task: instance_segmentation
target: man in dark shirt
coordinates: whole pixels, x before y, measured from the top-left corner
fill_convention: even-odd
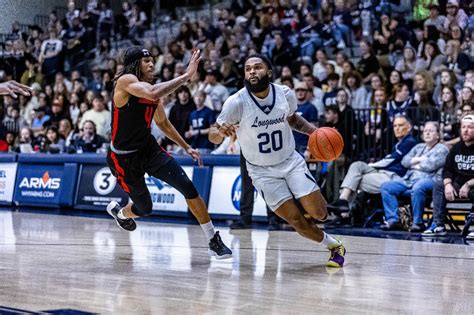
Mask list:
[[[96,133],[96,126],[94,122],[90,120],[86,120],[83,125],[82,135],[74,141],[73,147],[69,149],[70,153],[96,153],[97,149],[101,148],[103,144],[109,142],[105,138],[97,134]]]
[[[310,95],[308,86],[306,82],[300,82],[296,84],[295,89],[298,105],[296,113],[304,118],[309,122],[317,126],[318,114],[317,110],[313,104],[308,101]],[[300,133],[296,131],[293,131],[293,135],[295,140],[296,145],[296,149],[299,153],[303,155],[306,150],[309,137],[307,135]]]
[[[214,149],[214,144],[210,142],[208,138],[209,128],[214,124],[216,119],[215,116],[214,111],[209,108],[204,106],[204,104],[207,94],[203,91],[198,91],[194,97],[194,101],[196,105],[196,109],[190,113],[189,118],[190,129],[185,133],[185,138],[191,139],[192,147],[199,149],[203,153],[210,153],[211,150]]]
[[[461,141],[454,145],[449,152],[446,161],[443,172],[443,182],[434,182],[433,191],[433,224],[422,234],[425,236],[445,235],[446,201],[453,201],[458,198],[461,199],[468,199],[474,203],[474,115],[472,114],[464,117],[461,122]],[[469,236],[474,238],[474,232],[470,232]]]

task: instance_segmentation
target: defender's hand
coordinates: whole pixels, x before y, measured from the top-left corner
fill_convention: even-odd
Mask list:
[[[203,164],[200,152],[198,150],[191,147],[189,147],[186,151],[186,153],[192,157],[193,159],[194,160],[198,162],[198,166],[202,167],[203,165]]]
[[[189,77],[189,79],[197,72],[198,66],[201,59],[200,54],[200,50],[198,49],[193,52],[193,53],[186,71]]]
[[[31,88],[25,85],[19,83],[15,81],[11,80],[6,82],[0,83],[0,95],[9,95],[14,98],[17,98],[17,93],[25,96],[29,96],[31,91]]]

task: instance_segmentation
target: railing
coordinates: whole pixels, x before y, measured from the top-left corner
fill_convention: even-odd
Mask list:
[[[344,152],[347,158],[351,161],[355,161],[360,160],[370,162],[379,160],[391,152],[397,141],[394,135],[392,121],[394,117],[390,117],[385,109],[381,109],[377,110],[373,109],[355,109],[352,114],[346,114],[343,118],[345,122],[343,135],[345,144]],[[428,121],[435,121],[439,122],[439,112],[436,108],[424,109],[415,107],[404,110],[404,114],[412,122],[413,126],[411,133],[418,141],[421,141],[421,136],[424,124]]]

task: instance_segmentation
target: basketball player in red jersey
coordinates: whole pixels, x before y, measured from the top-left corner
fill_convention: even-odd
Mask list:
[[[150,126],[153,118],[159,128],[172,140],[179,145],[195,160],[202,164],[200,153],[188,145],[167,118],[163,107],[158,100],[164,96],[170,94],[186,82],[196,73],[200,58],[199,49],[194,52],[185,74],[166,82],[153,85],[154,60],[148,50],[136,46],[126,49],[124,56],[124,70],[116,76],[113,96],[112,117],[112,138],[107,158],[107,162],[118,183],[128,194],[133,202],[123,207],[113,200],[107,207],[107,211],[116,221],[121,228],[127,231],[132,231],[136,229],[135,218],[150,215],[152,211],[152,200],[146,185],[144,175],[146,173],[168,183],[183,194],[191,211],[197,219],[209,240],[209,253],[219,259],[232,257],[232,251],[222,242],[219,233],[215,231],[204,202],[198,193],[193,183],[173,157],[157,144],[156,140],[151,134]]]

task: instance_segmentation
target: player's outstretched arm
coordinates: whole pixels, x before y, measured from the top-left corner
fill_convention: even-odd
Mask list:
[[[317,129],[317,128],[305,119],[299,115],[295,114],[292,114],[294,115],[288,117],[287,120],[291,127],[295,130],[301,133],[309,135]]]
[[[169,81],[164,82],[153,85],[147,82],[139,81],[135,75],[129,74],[124,75],[117,80],[117,89],[120,93],[121,90],[140,98],[144,98],[149,100],[156,101],[162,97],[170,94],[188,81],[196,72],[201,59],[199,50],[196,50],[192,56],[186,72],[182,75]]]
[[[199,151],[191,147],[182,137],[178,132],[173,125],[166,116],[163,106],[159,105],[156,110],[154,116],[154,120],[157,125],[163,132],[166,136],[184,149],[187,154],[191,156],[194,160],[198,162],[199,166],[202,166],[202,160]]]
[[[31,91],[31,88],[25,85],[19,83],[15,81],[11,80],[6,82],[0,83],[0,95],[9,95],[14,98],[18,98],[16,94],[21,94],[25,96],[29,96]]]

